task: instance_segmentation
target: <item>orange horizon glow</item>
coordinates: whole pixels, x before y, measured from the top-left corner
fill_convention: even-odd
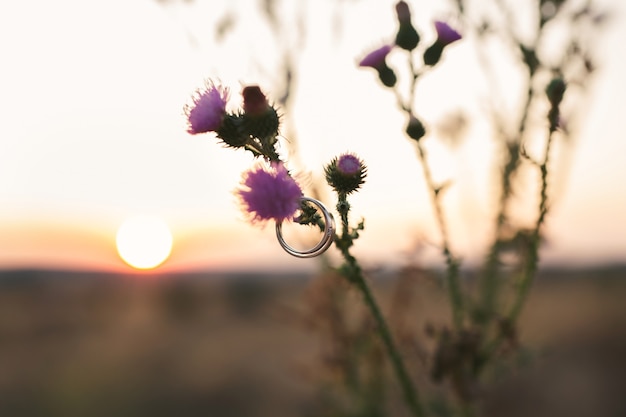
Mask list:
[[[32,221],[0,225],[0,247],[5,248],[0,253],[0,269],[8,270],[21,269],[48,269],[98,271],[123,274],[134,274],[141,275],[157,273],[169,274],[204,271],[247,270],[259,269],[263,270],[308,269],[313,268],[313,261],[299,262],[282,251],[277,243],[274,247],[267,236],[268,228],[248,230],[252,238],[244,244],[233,230],[252,227],[247,224],[238,224],[234,228],[205,227],[172,229],[173,241],[171,251],[167,259],[153,268],[143,269],[134,268],[123,261],[117,252],[116,239],[116,228],[97,227],[94,223],[85,223],[78,225],[74,222]]]

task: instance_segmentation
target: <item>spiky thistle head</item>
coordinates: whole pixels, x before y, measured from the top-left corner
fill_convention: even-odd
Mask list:
[[[325,168],[325,175],[327,183],[338,193],[346,195],[351,193],[357,191],[364,182],[368,170],[362,160],[352,153],[345,153],[337,157],[333,158],[329,164]]]

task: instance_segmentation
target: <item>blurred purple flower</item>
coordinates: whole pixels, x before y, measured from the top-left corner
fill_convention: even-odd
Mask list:
[[[300,199],[303,193],[299,185],[290,175],[282,163],[273,163],[270,167],[261,165],[243,174],[242,187],[236,191],[245,211],[250,215],[252,221],[266,221],[272,219],[279,222],[292,218],[300,206]]]
[[[367,54],[359,63],[359,66],[364,67],[371,67],[377,69],[383,66],[386,66],[385,60],[387,56],[391,50],[393,46],[391,45],[385,45]]]
[[[211,131],[216,131],[221,125],[226,113],[225,108],[228,99],[229,89],[220,85],[216,85],[211,81],[207,81],[205,87],[196,91],[193,97],[193,103],[185,106],[184,110],[188,120],[188,133],[193,134],[205,133]]]
[[[438,40],[443,46],[449,45],[449,44],[461,39],[462,37],[458,32],[450,27],[447,23],[440,21],[435,21],[434,24],[437,32]]]

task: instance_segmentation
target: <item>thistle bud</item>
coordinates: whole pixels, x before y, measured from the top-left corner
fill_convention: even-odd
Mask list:
[[[269,110],[270,106],[265,95],[261,90],[259,86],[253,85],[255,86],[247,86],[242,90],[243,102],[243,108],[245,113],[250,116],[255,117],[261,116]]]
[[[258,138],[263,142],[268,142],[275,141],[275,137],[278,135],[279,119],[277,112],[269,103],[266,97],[258,86],[247,86],[242,90],[243,102],[243,128],[247,134]]]
[[[437,32],[437,39],[424,53],[423,59],[425,64],[431,66],[436,64],[440,59],[444,48],[448,45],[462,38],[460,34],[449,26],[447,23],[439,21],[435,21],[435,28]]]
[[[359,66],[364,67],[370,67],[376,70],[381,81],[386,87],[393,87],[397,80],[397,78],[394,72],[386,63],[386,57],[392,49],[392,45],[385,45],[367,54],[359,63]]]
[[[378,69],[378,74],[379,78],[383,84],[387,87],[392,87],[396,84],[397,80],[395,73],[391,68],[386,65],[384,65],[384,66]]]
[[[410,23],[411,19],[411,15],[409,6],[408,5],[405,1],[400,1],[396,4],[395,8],[398,20],[400,24],[405,23]]]
[[[438,63],[441,57],[443,50],[443,46],[437,41],[424,51],[423,60],[425,65],[432,66]]]
[[[218,137],[228,146],[236,148],[244,147],[247,143],[250,137],[244,132],[242,127],[243,123],[243,119],[242,116],[234,114],[227,114],[224,118],[221,125],[216,132]]]
[[[325,168],[326,181],[337,193],[346,195],[351,193],[357,191],[364,182],[366,175],[367,169],[363,162],[355,155],[350,153],[346,153],[334,158]]]
[[[425,128],[420,120],[415,117],[416,116],[411,115],[408,123],[406,128],[406,132],[408,136],[417,141],[418,141],[426,134]]]
[[[401,1],[396,4],[396,12],[399,24],[399,28],[395,40],[396,45],[406,50],[411,51],[418,45],[420,39],[419,35],[411,22],[411,15],[409,7],[407,3],[403,1]]]
[[[559,77],[552,79],[546,88],[546,94],[550,102],[553,107],[557,107],[561,102],[563,98],[566,88],[566,84],[562,78]]]

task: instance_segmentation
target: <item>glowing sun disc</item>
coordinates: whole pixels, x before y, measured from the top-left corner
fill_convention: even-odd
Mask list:
[[[170,254],[172,247],[172,235],[166,223],[158,217],[154,216],[138,216],[129,218],[122,223],[117,232],[116,239],[117,252],[124,262],[137,269],[151,269],[156,267],[165,261]]]

